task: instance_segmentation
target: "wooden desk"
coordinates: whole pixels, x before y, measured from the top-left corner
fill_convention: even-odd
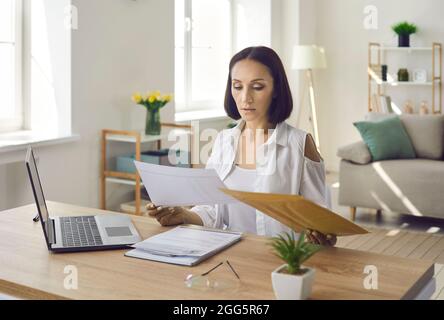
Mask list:
[[[246,235],[243,240],[228,249],[192,268],[124,257],[125,250],[60,254],[52,254],[47,250],[40,224],[32,221],[36,211],[35,204],[0,212],[0,292],[20,298],[43,299],[275,299],[271,282],[271,272],[283,263],[272,253],[267,239],[259,236]],[[339,248],[328,248],[317,254],[306,264],[316,268],[316,276],[312,294],[313,299],[409,299],[417,295],[433,275],[433,262],[392,257]],[[184,278],[188,273],[199,274],[228,258],[243,280],[240,288],[223,291],[204,292],[184,287]],[[84,215],[101,214],[105,211],[51,202],[47,202],[51,215]],[[131,217],[143,239],[166,230],[150,218],[136,216]],[[366,290],[363,285],[365,274],[363,273],[365,265],[373,265],[378,266],[379,290]],[[78,290],[68,290],[64,288],[65,268],[70,264],[78,269]],[[220,279],[234,277],[228,269],[218,271]]]

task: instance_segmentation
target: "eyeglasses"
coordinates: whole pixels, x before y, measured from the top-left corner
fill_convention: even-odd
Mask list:
[[[235,289],[239,288],[240,284],[240,278],[238,274],[228,260],[220,263],[206,272],[199,275],[188,274],[185,279],[185,284],[187,288],[205,290],[220,290]],[[225,264],[228,266],[230,271],[235,275],[235,279],[232,277],[228,279],[220,274],[213,274],[212,272]]]

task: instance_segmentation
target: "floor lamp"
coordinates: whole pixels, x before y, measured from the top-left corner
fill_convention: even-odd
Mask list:
[[[312,69],[323,69],[327,67],[324,48],[313,45],[298,45],[293,47],[292,69],[299,70],[305,70],[306,80],[304,83],[304,89],[301,96],[301,102],[299,109],[297,120],[297,126],[299,123],[305,94],[308,86],[311,112],[311,123],[312,121],[314,140],[319,151],[320,149],[319,135],[316,108]]]

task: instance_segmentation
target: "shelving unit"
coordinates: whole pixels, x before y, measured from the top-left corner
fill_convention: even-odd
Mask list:
[[[135,214],[140,216],[142,202],[140,189],[143,185],[137,172],[135,173],[129,173],[110,170],[107,166],[107,158],[108,142],[122,142],[134,144],[135,148],[135,159],[140,162],[142,150],[142,145],[146,143],[156,143],[157,147],[157,151],[161,149],[162,140],[167,138],[172,132],[164,133],[164,128],[172,128],[174,136],[179,136],[186,135],[190,138],[189,142],[190,150],[193,150],[192,145],[193,140],[192,135],[193,134],[191,125],[180,125],[172,123],[162,123],[162,134],[157,136],[145,135],[144,132],[106,129],[102,130],[101,137],[101,172],[100,195],[100,199],[101,209],[106,209],[106,187],[107,183],[115,183],[123,185],[134,186],[135,188]],[[189,161],[192,167],[193,162],[191,157],[192,153],[191,151]],[[130,213],[134,212],[126,212]]]
[[[385,94],[387,88],[408,86],[415,87],[431,87],[432,103],[431,114],[442,114],[442,44],[440,43],[434,42],[431,47],[400,47],[384,46],[379,43],[369,43],[368,48],[368,112],[374,111],[372,108],[372,99],[374,88],[376,86],[376,92],[378,96]],[[375,69],[380,69],[383,62],[383,54],[392,51],[405,52],[410,54],[416,52],[430,52],[432,74],[430,79],[425,83],[408,81],[408,82],[397,81],[394,79],[386,79],[389,81],[382,81],[375,71]]]

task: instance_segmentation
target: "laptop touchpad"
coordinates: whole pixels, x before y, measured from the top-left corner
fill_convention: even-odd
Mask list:
[[[105,227],[106,232],[109,237],[116,237],[133,236],[129,227]]]

